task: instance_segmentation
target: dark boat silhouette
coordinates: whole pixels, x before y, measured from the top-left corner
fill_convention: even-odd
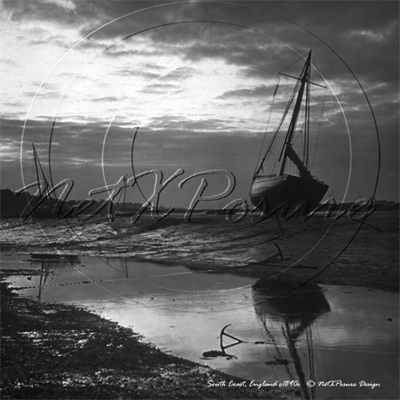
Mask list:
[[[311,174],[309,164],[309,136],[310,114],[310,93],[309,84],[320,85],[310,82],[311,49],[300,75],[297,79],[297,83],[293,91],[280,122],[264,155],[253,176],[250,192],[251,202],[257,207],[262,207],[263,213],[270,213],[277,209],[281,209],[286,212],[290,212],[302,207],[304,215],[316,208],[326,193],[329,186]],[[303,156],[299,156],[294,148],[295,135],[304,98],[305,96],[305,117],[303,133]],[[274,172],[274,168],[265,175],[264,171],[265,163],[274,154],[278,156],[275,166],[278,172]],[[291,110],[293,110],[287,131],[282,133],[282,127]],[[287,171],[289,162],[293,163],[297,170],[297,174]],[[283,143],[281,137],[285,133]],[[282,74],[291,77],[290,75]]]

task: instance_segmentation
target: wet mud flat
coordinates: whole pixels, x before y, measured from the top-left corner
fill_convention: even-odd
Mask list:
[[[323,214],[304,220],[299,217],[285,219],[277,217],[265,219],[249,215],[235,223],[236,215],[228,219],[223,216],[193,215],[189,222],[185,222],[183,214],[170,215],[160,220],[144,214],[133,224],[129,218],[117,217],[112,221],[98,216],[85,221],[69,219],[63,220],[28,220],[22,223],[19,219],[1,221],[0,238],[2,252],[80,255],[94,255],[100,257],[122,257],[184,265],[194,270],[205,270],[217,273],[229,272],[264,279],[278,279],[301,284],[310,280],[314,283],[362,286],[394,291],[399,290],[399,215],[397,211],[375,212],[365,218],[363,213],[349,215],[345,213],[340,217],[334,214]]]
[[[59,303],[41,302],[18,296],[2,281],[1,286],[1,398],[6,399],[62,398],[81,399],[215,399],[285,399],[297,397],[295,390],[275,388],[261,388],[251,385],[250,381],[227,375],[209,368],[165,353],[145,342],[129,328],[124,328],[113,322],[101,318],[85,309]]]
[[[112,222],[103,217],[93,218],[87,221],[63,220],[31,220],[24,223],[18,220],[2,220],[0,235],[3,252],[48,255],[95,255],[99,257],[121,257],[185,265],[192,270],[242,275],[263,280],[271,278],[302,284],[310,279],[316,283],[369,286],[398,292],[398,220],[398,213],[373,213],[364,221],[341,218],[333,222],[323,217],[317,217],[304,221],[300,219],[259,221],[246,218],[235,224],[221,216],[194,216],[189,223],[184,222],[182,216],[171,216],[159,221],[145,215],[135,224],[124,218],[117,218]],[[214,371],[208,368],[164,353],[145,343],[129,329],[124,328],[82,309],[58,303],[47,303],[17,296],[6,288],[2,288],[2,398],[203,398],[291,398],[297,396],[296,390],[284,391],[249,386],[249,382]],[[18,270],[18,274],[34,274],[33,270]],[[214,383],[224,382],[226,386],[208,385]],[[3,268],[3,275],[13,272]]]

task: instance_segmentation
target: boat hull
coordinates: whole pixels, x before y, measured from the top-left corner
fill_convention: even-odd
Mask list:
[[[307,179],[292,175],[285,174],[278,176],[259,176],[254,179],[250,191],[250,199],[253,205],[257,207],[265,214],[270,214],[279,210],[287,215],[299,209],[301,215],[306,215],[317,207],[329,188],[329,186],[323,182],[313,179]]]

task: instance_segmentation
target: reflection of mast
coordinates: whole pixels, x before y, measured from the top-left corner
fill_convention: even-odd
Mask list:
[[[297,289],[286,295],[281,295],[292,289],[287,283],[272,281],[263,281],[261,290],[254,290],[253,295],[255,310],[273,344],[280,359],[283,359],[281,351],[278,346],[276,341],[267,325],[267,321],[278,318],[282,323],[282,333],[293,361],[295,370],[305,399],[315,399],[315,388],[309,389],[306,384],[307,380],[299,353],[296,344],[301,335],[306,334],[307,342],[310,379],[315,381],[314,370],[314,362],[312,344],[312,325],[321,315],[330,311],[330,306],[319,286],[315,285],[308,285]],[[286,364],[285,369],[290,379],[293,380],[289,366]]]
[[[310,326],[306,328],[306,333],[308,352],[310,372],[310,379],[314,381],[315,382],[314,360],[314,357],[312,343],[312,330]],[[311,398],[315,400],[316,396],[315,386],[313,386],[310,391],[311,391]]]
[[[264,327],[267,334],[275,348],[280,360],[284,359],[283,358],[283,356],[273,335],[267,325],[267,320],[261,316],[259,316],[261,321],[262,321]],[[295,380],[294,379],[290,370],[288,364],[285,364],[285,368],[288,375],[291,380]]]
[[[129,279],[128,268],[127,260],[125,257],[124,262],[125,268],[125,272],[127,279]]]
[[[285,320],[284,326],[282,329],[284,335],[287,341],[287,344],[294,363],[298,378],[299,378],[300,384],[306,399],[311,399],[308,392],[308,388],[306,384],[306,377],[304,372],[299,354],[295,345],[296,344],[297,334],[296,335],[296,339],[294,339],[292,333],[290,332],[290,328],[289,324],[287,320]]]
[[[77,264],[81,264],[81,260],[80,256],[76,255],[50,254],[32,253],[30,259],[32,269],[36,269],[36,265],[40,263],[40,275],[38,293],[37,299],[42,301],[43,293],[43,288],[46,287],[49,275],[55,273],[50,271],[50,266],[54,272],[54,268],[66,266],[72,266]]]
[[[43,288],[46,283],[49,273],[49,263],[43,260],[41,262],[41,271],[39,284],[38,295],[37,297],[39,301],[40,300],[42,299],[42,292]]]
[[[106,262],[108,266],[112,268],[118,272],[126,276],[127,279],[129,279],[129,276],[127,258],[123,258],[119,259],[121,266],[121,271],[119,268],[115,267],[112,266],[112,262],[113,258],[110,258],[108,256]]]

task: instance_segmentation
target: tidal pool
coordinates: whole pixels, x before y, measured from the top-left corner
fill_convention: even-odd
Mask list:
[[[41,271],[40,275],[13,275],[7,279],[22,294],[44,300],[68,302],[89,307],[102,316],[132,329],[163,350],[194,361],[207,364],[216,369],[267,385],[281,385],[296,388],[300,397],[324,399],[382,399],[399,398],[399,301],[398,294],[361,288],[310,284],[298,287],[279,281],[256,282],[253,278],[235,275],[233,271],[223,274],[210,271],[196,272],[182,266],[170,266],[128,259],[34,254],[30,255],[1,254],[1,267],[5,269],[33,269]]]

